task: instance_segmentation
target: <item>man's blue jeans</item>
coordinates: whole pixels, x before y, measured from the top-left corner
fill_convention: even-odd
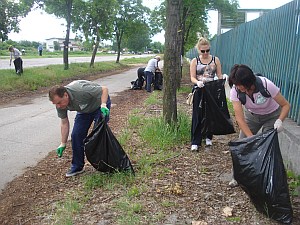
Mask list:
[[[99,109],[91,113],[83,113],[77,112],[74,123],[74,125],[71,136],[72,148],[73,153],[71,169],[75,171],[81,170],[84,166],[84,147],[83,142],[87,135],[90,127],[93,121],[96,122],[100,119],[102,119],[102,116],[101,111],[99,106]],[[109,97],[107,103],[107,108],[111,109],[111,102]],[[109,121],[109,117],[105,118],[107,123]]]
[[[146,82],[146,88],[147,92],[151,92],[151,86],[153,78],[153,76],[154,76],[152,72],[148,71],[144,71]]]

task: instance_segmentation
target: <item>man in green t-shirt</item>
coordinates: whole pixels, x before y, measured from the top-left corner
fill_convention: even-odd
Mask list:
[[[70,126],[67,111],[77,111],[71,136],[73,156],[72,157],[72,163],[70,168],[65,177],[71,177],[84,172],[84,147],[83,142],[93,121],[97,121],[104,117],[108,123],[111,103],[107,87],[98,84],[87,80],[76,80],[65,86],[54,86],[49,91],[49,99],[56,107],[58,116],[61,120],[61,143],[56,152],[60,158],[66,147],[66,143],[68,138]]]

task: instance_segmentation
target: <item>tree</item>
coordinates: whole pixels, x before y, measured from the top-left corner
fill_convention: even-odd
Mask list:
[[[217,10],[228,13],[234,17],[236,14],[238,5],[237,0],[183,0],[183,5],[180,11],[181,20],[182,40],[182,56],[184,56],[185,49],[189,49],[195,45],[197,41],[199,34],[209,37],[208,29],[206,25],[207,20],[207,16],[208,10]],[[166,26],[166,13],[165,0],[159,7],[155,8],[151,15],[151,21],[155,21],[150,24],[155,24],[155,26],[151,28],[157,31],[164,30]]]
[[[154,42],[150,44],[150,48],[152,49],[154,53],[163,53],[164,51],[164,45],[160,42]]]
[[[26,7],[21,3],[23,2],[17,3],[16,2],[9,0],[1,0],[0,9],[0,41],[4,41],[8,39],[8,34],[13,31],[15,32],[19,32],[19,27],[20,17],[21,17],[25,16],[28,12],[30,8]]]
[[[181,33],[181,21],[180,12],[182,5],[182,0],[167,0],[166,15],[166,24],[165,43],[164,66],[164,78],[163,107],[163,115],[165,120],[168,124],[172,124],[177,123],[177,100],[176,93],[177,87],[176,74],[180,74],[180,67]]]
[[[76,2],[81,2],[81,0],[36,0],[36,4],[37,2],[47,13],[52,14],[53,14],[59,18],[65,18],[67,23],[66,28],[66,34],[64,42],[63,55],[64,68],[65,70],[69,69],[68,56],[68,50],[70,35],[70,31],[72,23],[72,15],[73,3]]]
[[[209,35],[208,29],[206,25],[207,19],[207,13],[209,9],[225,10],[228,12],[234,13],[236,10],[238,5],[236,0],[231,0],[229,3],[229,0],[182,0],[182,6],[179,13],[180,13],[181,21],[180,27],[181,35],[181,48],[180,50],[183,57],[186,49],[189,49],[195,46],[200,34],[202,36],[208,37]],[[166,21],[165,16],[166,16],[165,9],[165,1],[151,14],[151,20],[156,21],[157,27],[152,28],[158,30],[161,26],[162,30],[166,25]],[[177,88],[180,88],[181,73],[176,77],[177,83]]]
[[[132,32],[136,34],[136,35],[142,31],[134,30],[129,29],[132,28],[134,23],[140,22],[141,23],[146,22],[145,20],[146,16],[149,12],[149,8],[146,7],[142,5],[142,0],[117,0],[118,2],[118,7],[116,16],[114,19],[114,33],[115,41],[117,45],[117,57],[116,62],[118,63],[119,62],[122,43],[124,36],[125,35],[129,35],[130,32]]]
[[[125,33],[124,40],[124,46],[126,46],[130,51],[139,52],[146,50],[146,48],[150,46],[151,41],[150,36],[151,36],[150,31],[150,29],[146,23],[144,22],[137,21],[130,24],[130,25]]]
[[[101,40],[102,39],[108,39],[112,37],[113,27],[113,20],[115,16],[115,8],[117,7],[116,0],[91,0],[83,4],[79,7],[75,7],[74,12],[78,16],[74,18],[73,23],[74,21],[74,29],[83,32],[86,40],[92,40],[94,48],[93,47],[93,52],[90,64],[91,68],[94,64],[95,57]]]

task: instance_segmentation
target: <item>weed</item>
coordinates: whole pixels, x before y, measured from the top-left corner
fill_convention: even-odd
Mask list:
[[[240,222],[241,220],[241,218],[239,217],[228,217],[227,216],[226,221],[235,222]]]
[[[300,179],[300,175],[298,175],[298,176],[294,174],[291,170],[288,170],[287,173],[288,181],[291,195],[294,196],[299,196]]]

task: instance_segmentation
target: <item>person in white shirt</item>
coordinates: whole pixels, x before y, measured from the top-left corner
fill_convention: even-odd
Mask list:
[[[159,66],[158,68],[158,63],[161,59],[160,56],[155,56],[154,58],[149,60],[147,65],[144,71],[146,82],[146,88],[147,92],[151,93],[151,85],[153,80],[154,74],[156,71],[160,71]]]
[[[15,48],[12,46],[10,46],[8,50],[10,51],[10,67],[11,65],[12,60],[14,57],[14,59],[13,63],[14,61],[15,70],[18,75],[21,75],[23,72],[23,62],[21,56],[22,55],[20,51],[16,48]]]

